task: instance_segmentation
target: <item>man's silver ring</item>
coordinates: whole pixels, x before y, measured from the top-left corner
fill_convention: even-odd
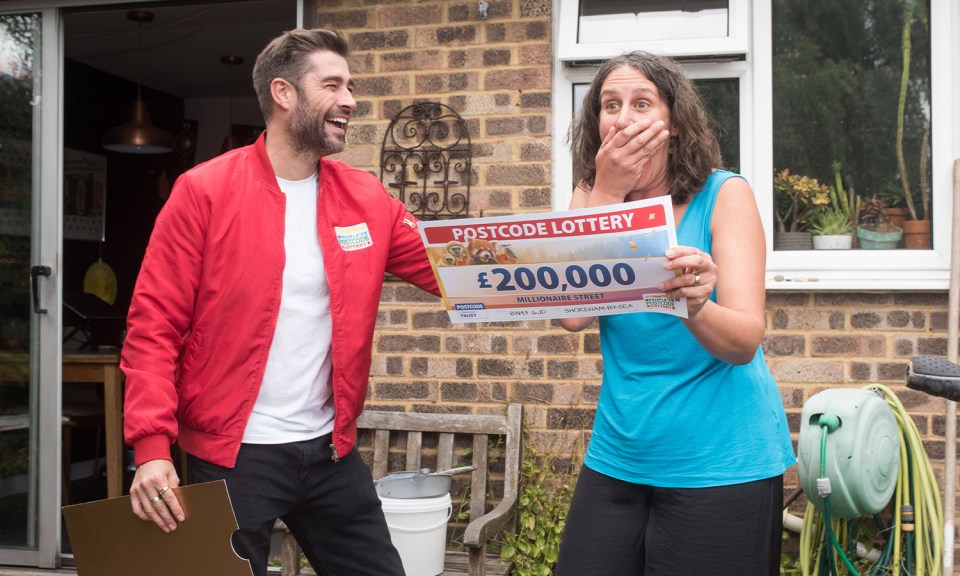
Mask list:
[[[699,273],[695,273],[694,276],[694,286],[700,286],[701,284],[701,277]]]
[[[169,486],[165,486],[161,488],[160,488],[158,492],[158,496],[162,496],[170,487]]]
[[[155,505],[160,501],[162,497],[159,494],[150,499],[150,502]]]

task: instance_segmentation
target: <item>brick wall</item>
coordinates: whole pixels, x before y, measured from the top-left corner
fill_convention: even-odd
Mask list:
[[[319,1],[319,22],[337,26],[347,34],[354,49],[351,65],[359,106],[350,126],[350,146],[340,159],[379,175],[379,147],[390,118],[402,108],[419,100],[440,101],[457,111],[469,125],[475,153],[470,215],[548,211],[551,207],[551,96],[552,20],[550,0],[491,0],[486,20],[480,17],[476,1],[371,2],[362,0]],[[525,403],[525,425],[534,441],[553,450],[575,451],[589,435],[602,372],[596,328],[574,335],[546,322],[451,325],[435,298],[399,282],[387,282],[382,295],[368,404],[376,408],[468,413],[499,412],[507,401]],[[795,441],[804,400],[826,387],[861,387],[876,381],[892,387],[916,421],[942,485],[945,401],[907,390],[903,385],[909,358],[915,354],[947,354],[947,297],[945,293],[852,293],[770,292],[767,301],[767,334],[763,347],[784,399]],[[788,472],[788,489],[796,485],[796,470]]]
[[[763,346],[767,361],[779,386],[795,441],[800,424],[800,413],[806,399],[824,389],[838,387],[865,387],[872,383],[879,383],[891,388],[914,419],[942,487],[946,401],[905,388],[904,383],[910,358],[918,354],[947,355],[947,295],[943,293],[830,293],[770,292],[767,297],[767,333]],[[795,468],[787,481],[795,483]]]
[[[550,0],[491,0],[485,20],[480,17],[477,1],[412,2],[402,1],[373,3],[360,0],[319,1],[318,22],[338,27],[348,36],[353,52],[350,64],[359,105],[351,120],[348,148],[339,158],[379,175],[380,147],[390,119],[400,110],[419,101],[439,101],[459,113],[469,127],[474,152],[470,215],[486,215],[551,209],[551,150],[552,144],[550,108],[552,81]]]

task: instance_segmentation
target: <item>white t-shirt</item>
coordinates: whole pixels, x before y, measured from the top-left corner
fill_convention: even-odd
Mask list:
[[[278,444],[312,439],[333,431],[334,408],[330,381],[332,362],[330,352],[332,336],[332,322],[329,310],[329,289],[324,272],[323,259],[317,232],[317,211],[318,177],[316,171],[311,177],[299,181],[277,180],[286,197],[284,242],[285,252],[282,293],[279,313],[261,387],[242,441],[255,444]]]

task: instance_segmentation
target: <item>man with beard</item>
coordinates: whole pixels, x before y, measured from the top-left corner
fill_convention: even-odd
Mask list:
[[[399,555],[392,545],[370,472],[354,449],[356,425],[366,394],[374,326],[385,271],[437,295],[439,291],[412,216],[368,173],[326,157],[344,150],[347,124],[355,105],[344,37],[331,28],[288,31],[271,42],[257,58],[252,77],[267,127],[256,143],[222,155],[181,175],[157,219],[131,301],[121,366],[126,376],[125,439],[134,448],[136,471],[130,490],[133,513],[169,532],[188,519],[171,488],[180,485],[169,448],[175,441],[188,454],[187,477],[190,483],[225,479],[240,529],[232,537],[235,550],[250,561],[255,574],[265,574],[273,520],[283,518],[318,574],[403,576]]]

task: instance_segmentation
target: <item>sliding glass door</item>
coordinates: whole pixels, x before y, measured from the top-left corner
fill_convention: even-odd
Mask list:
[[[0,13],[0,563],[52,567],[56,564],[59,541],[59,394],[59,294],[58,283],[59,209],[58,72],[56,60],[56,13],[44,10],[31,12]]]

